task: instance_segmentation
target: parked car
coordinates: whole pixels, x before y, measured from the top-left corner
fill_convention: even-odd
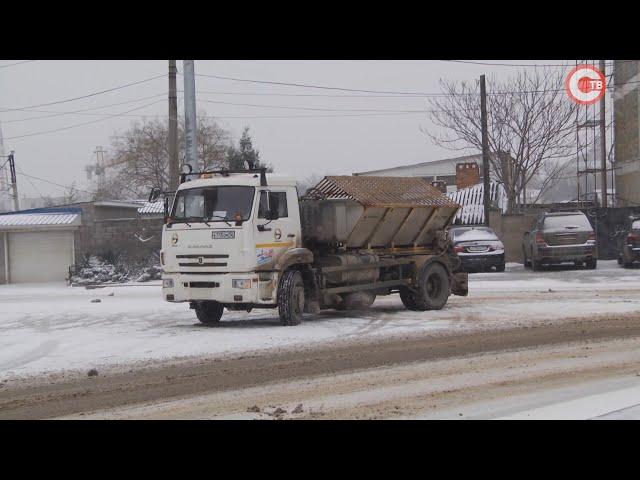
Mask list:
[[[640,216],[632,217],[629,218],[624,230],[624,234],[618,238],[618,263],[624,266],[624,268],[629,268],[636,262],[640,262]]]
[[[467,272],[476,271],[486,271],[494,268],[498,272],[503,272],[505,269],[505,252],[503,244],[492,229],[488,227],[479,226],[477,227],[453,227],[449,230],[449,234],[454,250],[460,259],[462,270]]]
[[[531,266],[534,271],[538,270],[544,265],[565,263],[570,262],[578,266],[585,264],[588,269],[595,269],[597,265],[596,237],[593,229],[587,217],[581,211],[558,211],[541,213],[532,225],[532,230],[524,233],[522,246],[524,267]]]

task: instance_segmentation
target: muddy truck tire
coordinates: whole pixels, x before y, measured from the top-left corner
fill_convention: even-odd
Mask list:
[[[446,268],[439,263],[433,262],[425,265],[421,270],[418,277],[417,291],[404,286],[400,290],[400,297],[405,307],[410,310],[415,311],[441,310],[447,302],[450,291],[450,285],[449,276]]]
[[[219,322],[223,313],[224,307],[220,303],[213,301],[201,301],[195,303],[195,307],[194,307],[198,320],[204,324],[209,325],[217,325]]]
[[[280,321],[283,326],[293,326],[301,324],[305,303],[304,284],[301,272],[294,270],[289,270],[284,272],[280,281],[280,285],[278,289],[278,305]]]

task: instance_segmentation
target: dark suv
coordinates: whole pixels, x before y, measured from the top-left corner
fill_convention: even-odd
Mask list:
[[[618,238],[618,263],[622,265],[626,268],[630,268],[634,262],[640,262],[640,217],[630,217],[626,226],[625,227],[624,235]]]
[[[558,211],[541,213],[532,226],[532,230],[524,233],[522,246],[524,266],[531,266],[534,271],[539,269],[543,264],[557,264],[567,262],[571,262],[578,266],[585,264],[587,268],[593,269],[597,268],[596,236],[593,229],[587,217],[581,211]]]

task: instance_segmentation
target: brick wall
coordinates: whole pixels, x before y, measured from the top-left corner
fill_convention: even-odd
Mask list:
[[[456,165],[456,183],[457,189],[461,189],[476,185],[481,183],[480,169],[478,164],[475,162],[468,162],[466,163],[460,163]]]

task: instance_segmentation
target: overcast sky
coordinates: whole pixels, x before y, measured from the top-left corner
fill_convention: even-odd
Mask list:
[[[276,171],[302,179],[312,174],[343,174],[452,157],[459,154],[435,147],[420,129],[431,127],[426,113],[386,114],[374,116],[364,110],[423,110],[427,108],[426,100],[420,97],[382,96],[375,98],[366,94],[298,87],[239,82],[199,76],[196,80],[198,111],[220,118],[219,123],[237,139],[245,125],[250,127],[255,147],[260,150],[263,161],[273,165]],[[0,60],[0,116],[6,153],[15,149],[16,164],[23,172],[62,185],[70,185],[74,180],[79,188],[89,188],[84,167],[94,161],[96,146],[109,147],[111,136],[127,129],[131,122],[143,116],[167,115],[167,61],[36,61],[9,66],[18,61]],[[280,82],[332,86],[352,89],[403,92],[439,93],[438,79],[473,81],[483,74],[505,77],[516,72],[518,68],[506,66],[489,66],[441,61],[203,61],[195,62],[195,73]],[[20,196],[61,195],[65,189],[42,181],[19,176]],[[87,98],[23,111],[5,111],[73,98],[147,79],[156,76],[160,78]],[[53,113],[81,110],[106,105],[103,109],[58,116]],[[101,121],[50,133],[40,133],[96,120]],[[138,108],[125,116],[103,117],[86,113],[119,114]],[[205,100],[256,105],[234,106]],[[531,60],[500,62],[536,64]],[[178,75],[178,89],[182,90],[182,77]],[[179,116],[185,115],[179,99]],[[178,69],[182,72],[182,61],[178,61]]]

